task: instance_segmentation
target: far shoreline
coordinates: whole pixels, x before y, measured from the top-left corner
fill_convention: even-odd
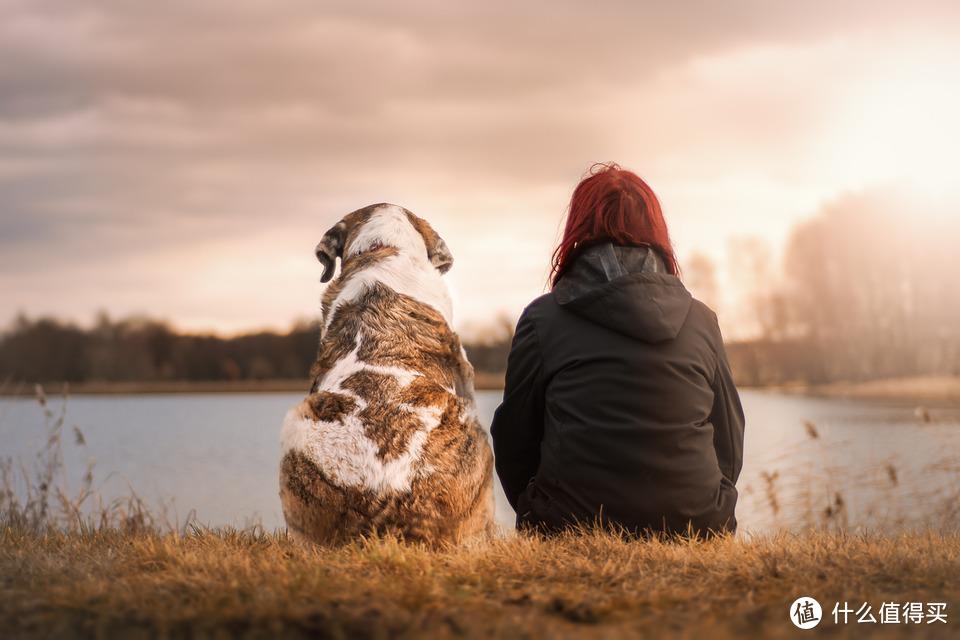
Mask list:
[[[39,384],[46,396],[53,397],[80,395],[125,395],[231,393],[300,393],[305,394],[309,391],[310,381],[304,378],[299,379],[243,380],[210,380],[206,381],[186,380],[152,381],[96,381],[77,383],[48,382]],[[0,397],[33,397],[37,395],[37,383],[18,382],[14,383],[0,384]],[[475,389],[485,391],[503,391],[503,374],[477,373],[475,381]]]
[[[801,383],[775,385],[739,386],[743,390],[753,390],[807,396],[937,406],[960,407],[960,376],[916,376],[857,382],[842,381],[813,385]],[[79,395],[138,395],[157,394],[308,393],[309,381],[305,379],[276,379],[272,380],[198,381],[174,381],[54,383],[45,383],[40,385],[47,396],[52,397]],[[0,386],[0,397],[32,397],[36,395],[36,385],[29,383],[9,383]],[[475,388],[479,391],[503,391],[503,375],[483,372],[476,375]]]
[[[839,381],[823,384],[775,385],[757,388],[763,390],[811,396],[883,402],[910,403],[921,407],[925,405],[953,407],[960,407],[960,376],[910,376],[866,381]]]

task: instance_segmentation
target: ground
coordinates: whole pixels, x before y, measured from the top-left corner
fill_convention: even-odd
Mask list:
[[[960,616],[960,534],[915,533],[892,537],[820,532],[708,541],[630,542],[600,532],[551,540],[513,536],[459,549],[434,551],[389,540],[372,540],[333,550],[304,546],[281,534],[199,530],[178,534],[118,530],[39,533],[16,526],[0,527],[0,626],[6,637],[65,637],[150,635],[258,637],[313,636],[336,638],[425,637],[585,638],[636,637],[792,637],[803,633],[788,622],[788,605],[800,595],[816,597],[825,610],[818,632],[836,636],[957,637]],[[882,602],[947,602],[947,623],[908,625],[834,624],[831,613],[835,602],[871,603],[875,616]]]

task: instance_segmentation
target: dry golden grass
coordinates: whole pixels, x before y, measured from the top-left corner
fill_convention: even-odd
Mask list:
[[[960,599],[960,535],[924,532],[888,537],[822,533],[700,542],[628,542],[602,532],[545,540],[516,536],[459,549],[437,552],[388,540],[372,540],[333,550],[302,546],[281,534],[227,531],[195,531],[187,535],[109,530],[68,533],[52,530],[44,534],[8,526],[0,531],[0,627],[7,637],[154,635],[377,637],[782,637],[799,633],[787,619],[788,604],[801,594],[816,597],[825,608],[821,630],[859,637],[867,631],[893,637],[908,631],[927,637],[956,637]],[[903,625],[834,625],[830,612],[837,601],[872,602],[875,613],[881,602],[948,602],[948,622],[909,629]]]

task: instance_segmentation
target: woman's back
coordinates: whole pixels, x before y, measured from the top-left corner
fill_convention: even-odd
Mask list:
[[[539,360],[539,377],[521,392],[516,380],[508,380],[506,397],[492,425],[501,477],[511,469],[507,431],[517,431],[517,419],[543,424],[536,481],[533,508],[555,513],[539,515],[541,519],[592,520],[599,515],[629,528],[684,529],[691,520],[696,528],[717,529],[733,526],[734,481],[739,470],[739,449],[734,441],[714,443],[714,423],[722,420],[721,431],[726,431],[727,413],[739,411],[739,403],[725,403],[720,336],[713,313],[690,296],[677,277],[667,274],[655,253],[643,247],[616,247],[606,242],[586,250],[551,292],[534,301],[524,313],[513,349],[510,374],[529,376],[519,359]],[[727,473],[722,473],[717,451],[728,449]],[[542,415],[526,415],[525,407],[543,406]],[[531,392],[542,395],[542,405],[525,396]],[[724,475],[731,481],[726,491],[720,491]]]

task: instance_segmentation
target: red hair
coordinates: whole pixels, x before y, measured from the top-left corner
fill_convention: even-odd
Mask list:
[[[619,245],[648,246],[657,251],[670,274],[678,276],[680,272],[659,201],[651,188],[638,175],[620,168],[615,162],[592,165],[588,175],[575,188],[571,200],[563,237],[552,258],[551,285],[555,286],[582,250],[591,245],[606,241]]]

